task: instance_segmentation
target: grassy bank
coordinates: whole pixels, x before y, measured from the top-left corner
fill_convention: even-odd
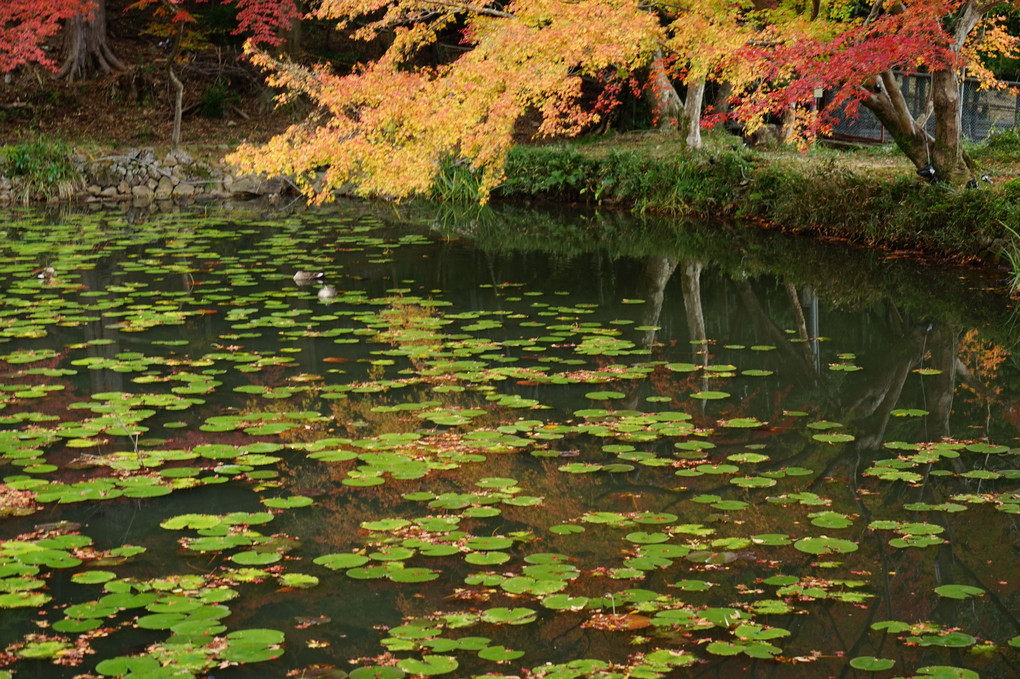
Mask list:
[[[911,164],[891,146],[832,149],[820,145],[805,154],[788,147],[754,151],[743,146],[739,139],[720,131],[707,137],[705,149],[691,152],[677,137],[650,133],[602,136],[565,143],[515,147],[508,158],[505,181],[493,192],[496,200],[574,203],[653,214],[737,218],[741,223],[840,239],[871,247],[920,249],[935,255],[1006,259],[1020,267],[1020,212],[1020,130],[997,135],[969,149],[981,171],[991,178],[973,190],[923,182]],[[88,154],[54,138],[40,138],[0,147],[0,198],[14,202],[73,198],[86,184],[81,168],[87,155],[102,155],[97,149]],[[477,181],[463,165],[449,168],[434,185],[434,199],[477,201]]]
[[[714,135],[702,151],[690,152],[679,142],[653,133],[545,146],[518,146],[509,156],[506,179],[494,194],[498,199],[564,201],[625,208],[641,212],[734,217],[775,228],[843,239],[864,245],[918,248],[935,253],[982,257],[997,254],[1014,242],[1007,229],[1020,224],[1020,178],[1014,176],[1020,168],[1020,133],[1008,132],[976,146],[970,151],[990,180],[973,190],[923,182],[906,160],[889,147],[841,150],[818,148],[802,155],[791,149],[761,151],[745,149],[734,136]],[[468,196],[471,179],[461,170],[444,178],[445,186]]]

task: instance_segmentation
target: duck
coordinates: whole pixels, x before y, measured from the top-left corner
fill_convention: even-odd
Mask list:
[[[325,273],[321,272],[297,271],[292,278],[297,285],[308,285],[323,277]]]
[[[54,284],[57,275],[53,266],[45,266],[36,277],[41,280],[42,280],[44,284],[49,285]]]
[[[317,295],[318,299],[322,301],[329,301],[333,299],[337,296],[337,292],[336,288],[330,285],[324,285],[318,290]]]

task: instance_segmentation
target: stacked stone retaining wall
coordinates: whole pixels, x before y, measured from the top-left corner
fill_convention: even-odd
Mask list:
[[[252,175],[236,175],[221,166],[195,159],[185,150],[172,151],[160,158],[152,148],[143,148],[120,154],[113,154],[92,159],[73,155],[71,160],[80,172],[83,182],[73,192],[72,198],[91,203],[130,201],[138,207],[156,201],[220,200],[264,196],[277,196],[295,188],[283,178]],[[16,181],[0,174],[0,204],[24,201],[24,193]]]

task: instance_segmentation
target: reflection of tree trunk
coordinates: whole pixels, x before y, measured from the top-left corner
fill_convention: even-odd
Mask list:
[[[937,323],[932,326],[927,338],[927,347],[931,356],[931,367],[941,370],[939,374],[927,377],[924,383],[928,392],[926,408],[930,412],[924,419],[925,435],[930,440],[939,440],[950,435],[950,418],[956,381],[957,358],[960,336],[960,329]]]
[[[700,282],[700,276],[702,269],[701,262],[684,262],[682,273],[683,296],[690,338],[694,355],[694,363],[707,367],[709,355],[707,344],[707,336],[701,299]]]
[[[855,444],[858,450],[875,450],[882,445],[892,410],[897,406],[903,387],[911,370],[922,358],[925,336],[903,318],[893,303],[889,301],[888,309],[902,342],[898,344],[898,352],[887,354],[885,363],[869,369],[870,380],[858,390],[847,406],[849,418],[858,425]]]
[[[665,288],[677,265],[675,259],[666,256],[652,255],[647,258],[641,277],[638,295],[645,300],[641,313],[642,325],[650,327],[642,335],[639,341],[642,348],[649,349],[654,345],[664,299]],[[639,391],[635,389],[627,403],[627,409],[637,409],[640,396]]]
[[[646,260],[645,267],[642,274],[640,296],[645,300],[642,317],[642,324],[646,326],[657,326],[659,322],[664,296],[665,287],[676,268],[676,261],[669,257],[658,255],[653,255]],[[650,329],[645,331],[641,339],[641,346],[646,349],[651,347],[655,340],[656,330]]]
[[[893,365],[889,369],[875,371],[876,380],[866,385],[865,394],[858,402],[866,412],[863,416],[855,411],[851,417],[857,421],[856,445],[859,450],[874,450],[879,448],[883,442],[891,411],[896,407],[904,385],[912,367],[916,364],[918,358],[917,351],[918,347],[912,342],[908,350],[894,360]]]
[[[896,355],[892,355],[884,366],[878,366],[869,371],[876,377],[861,389],[850,404],[851,419],[858,421],[857,446],[859,450],[874,450],[882,445],[892,409],[896,408],[904,385],[912,369],[930,352],[931,366],[942,372],[924,379],[927,392],[925,407],[930,413],[922,420],[923,427],[922,440],[936,441],[950,435],[949,424],[956,379],[957,354],[960,335],[959,330],[936,323],[931,324],[924,333],[900,319],[904,342],[901,349]],[[899,318],[894,306],[892,311]]]
[[[803,385],[808,387],[820,385],[811,362],[806,360],[803,354],[794,349],[784,332],[778,328],[765,311],[750,284],[745,280],[733,281],[738,294],[755,328],[766,333],[771,343],[776,346],[777,350],[783,358],[782,364],[784,368],[791,370],[793,378]],[[829,395],[824,393],[826,400],[831,402]]]
[[[120,331],[111,327],[121,319],[108,317],[101,314],[99,320],[86,323],[82,327],[83,339],[87,346],[86,353],[89,358],[113,359],[120,351]],[[124,391],[124,374],[108,369],[88,371],[92,393]],[[88,269],[81,272],[81,281],[87,290],[104,290],[110,283],[110,272],[98,269]],[[110,340],[110,343],[100,343],[95,340]]]
[[[72,81],[85,76],[96,69],[106,74],[116,71],[127,71],[127,67],[115,56],[108,42],[105,13],[105,0],[93,0],[90,10],[78,14],[65,23],[63,48],[65,61],[58,71],[57,76]]]
[[[802,343],[802,347],[806,359],[813,365],[817,364],[817,358],[811,344],[812,338],[807,329],[807,325],[799,295],[795,287],[791,284],[786,284],[785,288],[791,303],[795,318],[798,337]]]

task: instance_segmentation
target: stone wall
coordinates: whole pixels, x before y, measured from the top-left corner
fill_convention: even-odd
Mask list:
[[[161,158],[150,147],[92,159],[73,155],[72,161],[82,174],[83,183],[75,198],[90,203],[129,201],[139,206],[154,201],[210,200],[235,199],[262,196],[277,196],[285,192],[294,190],[290,183],[279,177],[268,178],[254,175],[236,176],[220,166],[197,160],[184,150],[171,151]],[[20,200],[22,195],[16,183],[0,175],[0,204]]]

